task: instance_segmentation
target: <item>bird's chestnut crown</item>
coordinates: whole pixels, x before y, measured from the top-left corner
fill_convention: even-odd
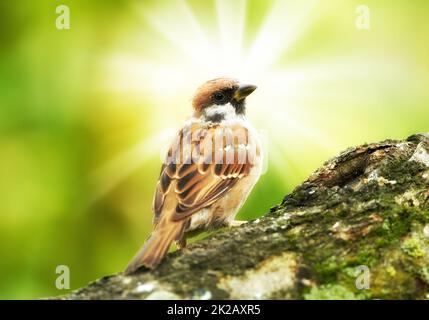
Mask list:
[[[244,114],[245,108],[245,98],[255,90],[257,86],[240,84],[237,80],[228,78],[219,78],[208,81],[198,88],[193,100],[193,106],[197,114],[200,114],[204,109],[214,105],[223,105],[229,103],[234,106],[237,114]]]

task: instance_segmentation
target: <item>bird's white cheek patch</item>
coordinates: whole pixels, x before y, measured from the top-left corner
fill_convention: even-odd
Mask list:
[[[224,105],[215,105],[208,107],[204,110],[204,116],[207,118],[212,118],[216,116],[217,115],[221,115],[224,121],[229,121],[233,119],[237,118],[237,113],[236,115],[235,108],[229,103],[228,103]]]

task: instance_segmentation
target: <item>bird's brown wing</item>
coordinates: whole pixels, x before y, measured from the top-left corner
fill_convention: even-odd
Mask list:
[[[183,128],[179,133],[175,141],[169,150],[166,163],[162,167],[153,202],[154,220],[156,224],[163,214],[164,202],[167,196],[174,194],[175,211],[168,215],[175,221],[182,220],[203,208],[209,206],[224,195],[239,181],[249,175],[251,169],[254,164],[255,156],[261,151],[247,129],[239,125],[225,127],[218,125],[209,127],[205,127],[198,123],[194,123],[188,127]]]

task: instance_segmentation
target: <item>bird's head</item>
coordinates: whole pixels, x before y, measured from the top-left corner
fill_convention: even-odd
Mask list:
[[[245,114],[245,98],[257,88],[255,85],[245,84],[240,84],[237,80],[229,78],[219,78],[208,81],[198,88],[194,96],[192,104],[197,115],[201,114],[217,107],[230,104],[234,109],[236,114]]]

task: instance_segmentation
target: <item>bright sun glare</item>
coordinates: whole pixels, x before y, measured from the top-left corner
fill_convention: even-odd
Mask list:
[[[139,51],[137,56],[121,52],[106,58],[103,62],[103,67],[110,76],[104,79],[103,87],[111,91],[117,91],[124,95],[139,95],[149,93],[160,104],[176,100],[185,103],[183,95],[191,96],[197,86],[209,79],[221,76],[229,76],[245,82],[257,84],[259,88],[252,97],[251,105],[257,106],[248,113],[258,129],[268,129],[269,148],[276,148],[277,152],[270,152],[270,165],[284,167],[287,159],[284,148],[276,147],[285,143],[286,136],[302,137],[311,141],[326,150],[335,151],[339,148],[333,137],[327,137],[324,133],[305,123],[305,109],[298,106],[298,97],[306,96],[306,90],[313,84],[322,82],[328,77],[354,76],[361,69],[349,67],[336,60],[336,68],[332,68],[333,63],[326,61],[318,65],[297,65],[280,68],[275,62],[292,47],[304,32],[308,31],[314,21],[310,17],[316,10],[320,10],[319,1],[274,1],[264,18],[250,45],[245,45],[246,8],[247,2],[243,0],[234,1],[224,0],[215,0],[215,12],[217,23],[215,27],[194,13],[188,2],[184,0],[175,0],[148,6],[140,3],[135,3],[132,9],[146,26],[151,26],[151,36],[159,37],[157,42]],[[97,190],[95,198],[101,197],[159,151],[160,141],[168,142],[166,132],[157,132],[152,136],[144,138],[140,144],[112,159],[94,173],[93,180]],[[168,113],[175,121],[182,121],[183,112],[172,108]],[[146,30],[132,37],[138,41],[144,41],[146,34],[140,34]],[[291,138],[287,143],[292,146],[296,140]],[[144,57],[148,52],[157,58]]]

